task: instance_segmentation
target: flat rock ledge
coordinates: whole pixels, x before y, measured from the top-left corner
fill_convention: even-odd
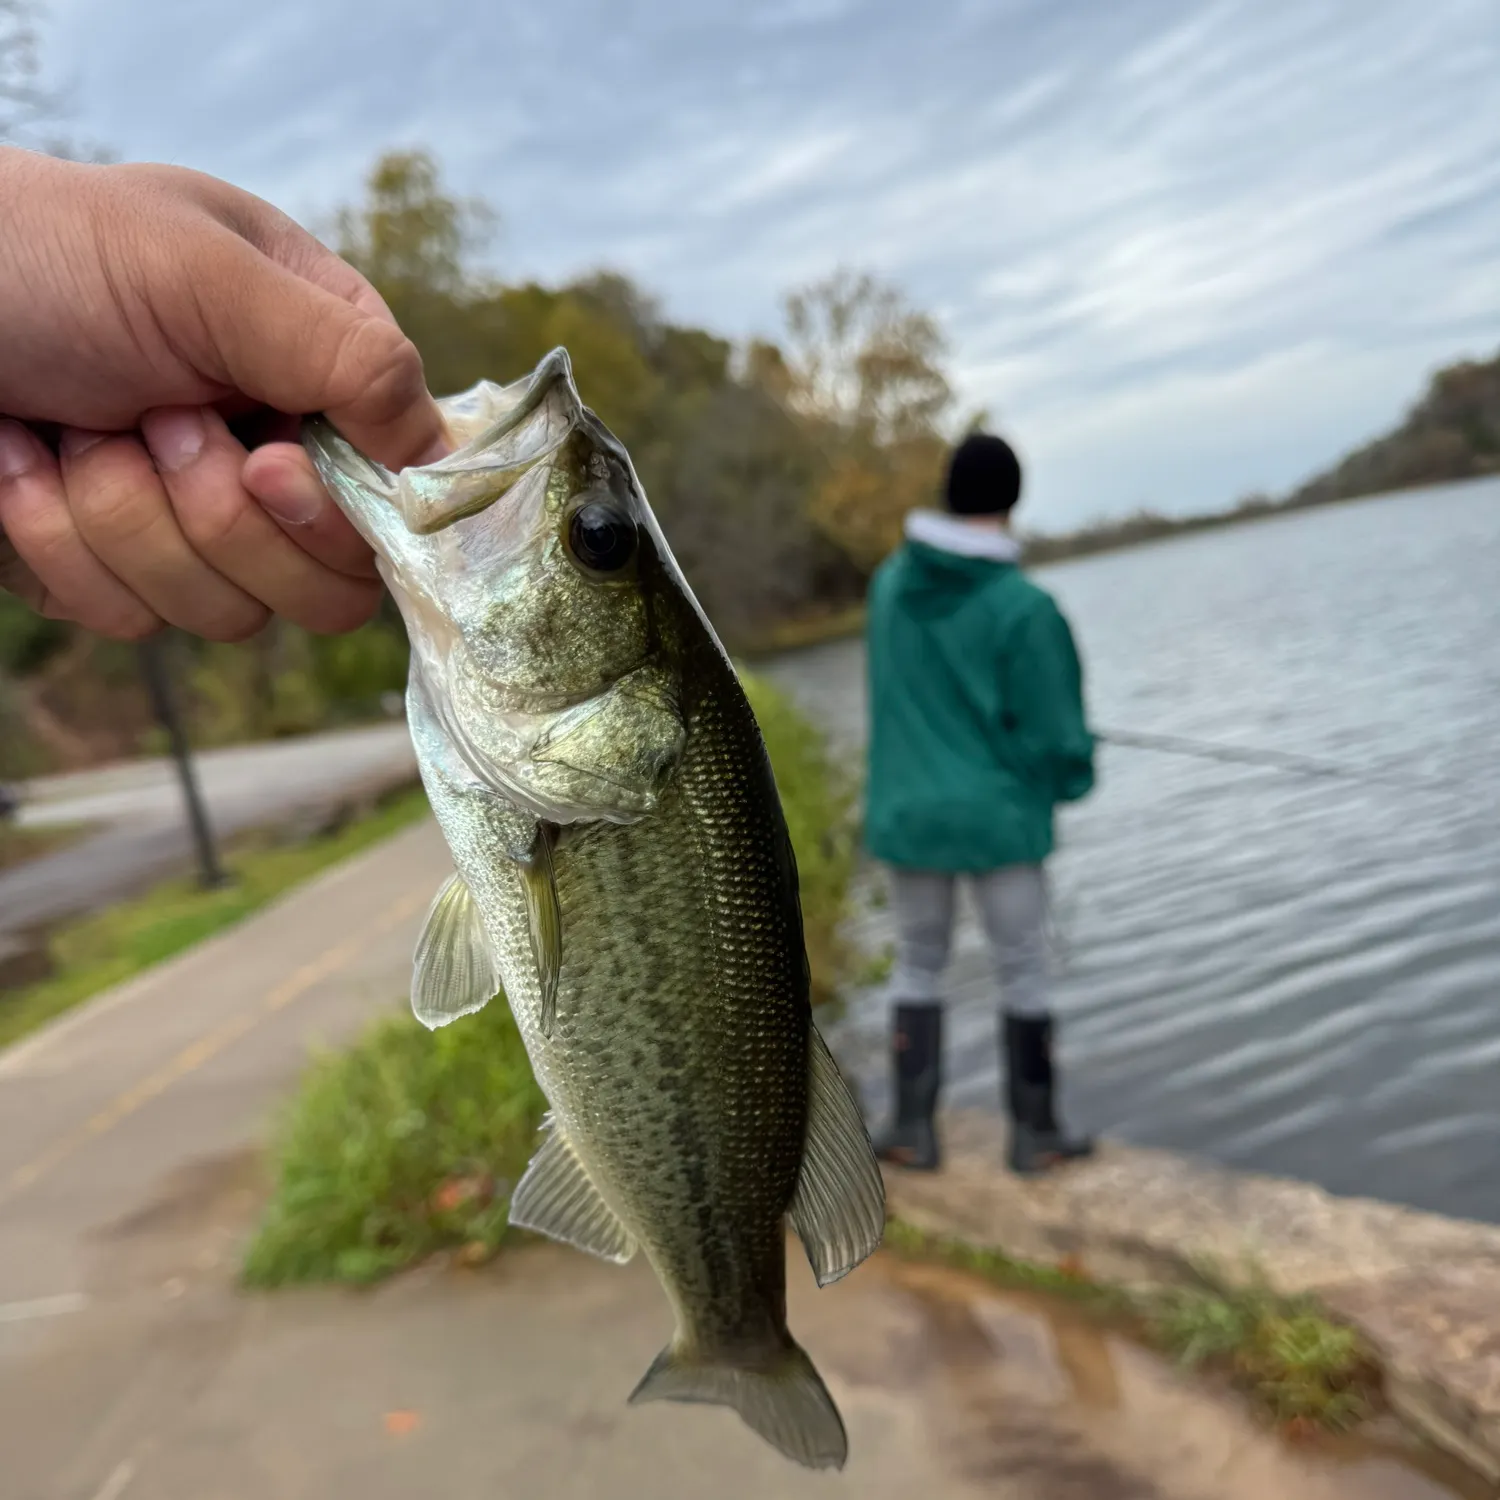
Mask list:
[[[1375,1201],[1343,1198],[1299,1182],[1243,1175],[1164,1152],[1106,1144],[1096,1158],[1033,1183],[1004,1171],[1005,1122],[990,1113],[963,1111],[944,1116],[945,1168],[934,1175],[887,1170],[890,1212],[925,1232],[1045,1264],[1067,1259],[1095,1280],[1137,1288],[1182,1285],[1267,1283],[1280,1293],[1313,1293],[1330,1313],[1356,1327],[1383,1361],[1392,1411],[1426,1439],[1500,1485],[1500,1227],[1448,1219]]]

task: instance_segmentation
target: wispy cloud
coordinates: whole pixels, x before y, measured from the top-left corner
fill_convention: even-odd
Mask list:
[[[672,313],[739,334],[774,331],[783,289],[842,262],[876,267],[945,318],[965,399],[1009,421],[1031,459],[1033,521],[1050,527],[1144,503],[1181,510],[1222,503],[1254,487],[1279,488],[1394,418],[1435,363],[1500,344],[1500,36],[1492,1],[1225,0],[1190,8],[1169,0],[937,0],[921,6],[866,0],[656,0],[555,0],[547,6],[442,0],[266,0],[205,19],[201,0],[54,0],[53,60],[74,81],[81,129],[129,155],[184,161],[238,181],[307,219],[354,195],[373,156],[390,145],[431,145],[460,191],[486,194],[505,215],[500,270],[551,278],[610,262],[641,278]]]

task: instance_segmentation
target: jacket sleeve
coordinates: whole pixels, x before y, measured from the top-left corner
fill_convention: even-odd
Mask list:
[[[1083,671],[1070,626],[1053,601],[1044,596],[1023,624],[1010,665],[1011,704],[1017,730],[1036,774],[1056,802],[1073,802],[1086,796],[1094,787],[1094,737],[1088,728],[1083,699]]]

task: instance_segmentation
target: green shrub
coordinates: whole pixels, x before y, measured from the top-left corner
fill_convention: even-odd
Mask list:
[[[489,1253],[505,1238],[510,1193],[530,1155],[544,1106],[508,1006],[502,996],[463,1022],[429,1034],[407,1013],[382,1021],[350,1049],[316,1060],[284,1121],[276,1144],[277,1193],[245,1261],[245,1277],[251,1284],[267,1286],[307,1280],[369,1281],[444,1247],[475,1245]]]
[[[404,692],[408,670],[408,646],[399,621],[389,621],[383,616],[353,632],[342,635],[309,638],[319,686],[329,701],[348,713],[375,713],[384,694]]]
[[[1373,1357],[1353,1328],[1331,1321],[1312,1298],[1282,1297],[1257,1280],[1246,1286],[1171,1290],[1159,1294],[1142,1308],[1152,1340],[1186,1366],[1225,1369],[1276,1422],[1296,1427],[1313,1426],[1338,1431],[1356,1426],[1373,1411],[1380,1376]]]
[[[814,1005],[830,1003],[851,976],[852,957],[843,926],[850,913],[850,889],[857,862],[856,783],[852,774],[834,760],[825,735],[802,714],[779,688],[752,674],[742,673],[742,681],[763,732],[797,860]]]
[[[893,1253],[947,1264],[977,1274],[1005,1288],[1062,1297],[1124,1328],[1185,1367],[1218,1372],[1229,1377],[1267,1417],[1287,1429],[1345,1431],[1358,1425],[1380,1408],[1380,1369],[1356,1330],[1331,1320],[1313,1298],[1281,1296],[1252,1273],[1241,1286],[1218,1281],[1198,1286],[1135,1291],[1092,1280],[1076,1266],[1044,1264],[1011,1257],[997,1251],[930,1234],[897,1218],[888,1223],[884,1243]]]

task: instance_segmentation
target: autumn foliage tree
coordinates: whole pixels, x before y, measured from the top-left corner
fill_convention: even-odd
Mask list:
[[[704,330],[671,323],[654,301],[622,275],[602,271],[559,286],[503,283],[481,264],[497,220],[484,204],[450,195],[426,153],[408,152],[384,156],[369,177],[363,202],[340,211],[336,221],[337,248],[370,278],[423,353],[429,383],[439,394],[461,389],[480,379],[515,380],[556,345],[568,348],[583,396],[628,447],[688,578],[717,625],[733,641],[743,641],[789,613],[805,610],[831,590],[848,598],[859,589],[858,571],[814,523],[808,500],[822,464],[815,432],[791,402],[788,367],[774,346],[761,345],[762,356],[737,359],[731,343]]]
[[[786,359],[788,404],[817,430],[826,463],[809,501],[814,523],[863,570],[871,570],[900,540],[902,520],[912,508],[930,503],[938,488],[947,447],[942,425],[953,404],[953,392],[943,368],[946,344],[935,319],[910,307],[897,289],[866,275],[843,270],[787,298],[788,349]]]
[[[1288,500],[1291,505],[1315,505],[1333,500],[1434,483],[1500,473],[1500,355],[1486,361],[1465,360],[1436,372],[1427,390],[1395,430],[1345,456],[1335,467],[1302,485]]]

